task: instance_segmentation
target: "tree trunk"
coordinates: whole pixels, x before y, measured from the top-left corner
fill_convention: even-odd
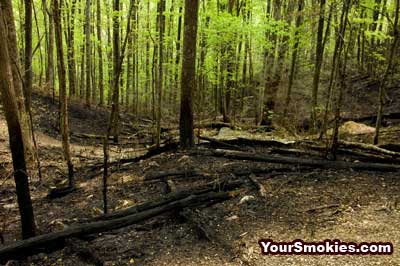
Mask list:
[[[97,24],[97,36],[98,44],[97,48],[98,52],[98,76],[99,74],[98,81],[98,87],[100,95],[100,100],[99,102],[100,106],[104,106],[104,91],[103,70],[103,51],[102,47],[101,26],[101,1],[97,0],[97,8],[96,12]]]
[[[192,99],[196,84],[196,55],[198,12],[199,1],[195,0],[186,0],[185,3],[184,36],[183,49],[182,74],[181,87],[181,97],[180,120],[180,143],[183,148],[189,148],[194,146],[193,116],[193,104]]]
[[[157,103],[156,136],[156,145],[160,147],[161,127],[162,100],[163,90],[163,64],[164,60],[163,56],[164,48],[163,42],[164,44],[164,36],[165,18],[164,14],[165,6],[165,0],[160,0],[159,3],[159,53],[158,76],[157,92],[158,96],[157,99]]]
[[[290,104],[291,98],[291,93],[293,84],[295,77],[295,71],[296,67],[298,50],[299,46],[300,38],[300,32],[299,32],[302,22],[302,12],[304,4],[304,0],[299,0],[298,3],[298,12],[296,20],[296,30],[294,38],[295,39],[295,43],[293,49],[291,61],[290,71],[289,78],[287,93],[286,98],[284,110],[284,115],[286,118],[287,111]]]
[[[13,88],[12,63],[9,56],[9,50],[7,42],[7,33],[6,26],[3,19],[0,19],[0,58],[2,58],[2,62],[0,65],[0,89],[2,102],[8,128],[10,146],[12,154],[14,173],[19,210],[21,218],[22,237],[25,238],[33,237],[35,234],[35,224],[27,174],[24,150],[24,146],[16,99]],[[4,18],[3,10],[0,8],[0,17]],[[11,2],[10,7],[12,8]]]
[[[374,139],[373,141],[376,146],[379,141],[379,137],[380,129],[382,121],[384,102],[384,94],[387,80],[393,69],[393,62],[398,44],[400,36],[399,22],[400,0],[396,0],[395,19],[393,25],[393,41],[389,53],[387,60],[388,60],[387,67],[383,76],[380,81],[379,92],[379,96],[378,101],[379,101],[375,131]]]
[[[11,0],[0,1],[2,11],[4,15],[4,21],[6,24],[8,36],[7,37],[8,47],[8,51],[9,57],[11,61],[11,65],[13,80],[13,84],[21,127],[24,142],[25,156],[26,159],[33,155],[33,151],[31,139],[31,124],[29,121],[29,115],[26,109],[23,88],[20,76],[18,65],[19,60],[16,30],[14,21],[14,16],[13,11],[12,4]]]
[[[67,39],[67,48],[68,66],[69,88],[69,95],[71,96],[75,96],[76,94],[76,72],[75,51],[75,22],[76,4],[76,0],[73,0],[72,2],[70,19],[68,20]]]
[[[62,142],[64,157],[67,163],[68,171],[68,179],[70,187],[74,187],[74,173],[70,150],[69,136],[68,113],[68,102],[66,90],[66,73],[64,59],[62,36],[61,19],[61,10],[62,6],[57,0],[53,0],[53,11],[55,30],[55,37],[57,49],[58,73],[59,83],[60,105],[60,127],[62,138]]]
[[[86,0],[85,13],[85,37],[86,59],[86,96],[85,98],[86,106],[90,108],[91,92],[92,87],[91,78],[91,47],[91,42],[90,38],[91,34],[91,17],[90,10],[91,0]]]
[[[351,9],[352,0],[346,0],[343,4],[343,9],[342,11],[341,20],[338,33],[336,37],[337,49],[337,68],[335,76],[339,75],[340,81],[339,88],[336,90],[334,102],[335,104],[335,114],[334,125],[331,143],[330,148],[330,153],[335,160],[338,147],[338,140],[340,121],[340,112],[342,101],[343,96],[343,92],[345,88],[345,80],[346,58],[346,53],[344,56],[343,54],[345,43],[345,36],[348,19],[349,10]]]
[[[25,0],[25,15],[24,32],[25,42],[24,65],[24,86],[25,106],[28,113],[31,109],[32,85],[33,81],[32,62],[32,0]]]
[[[315,128],[316,122],[316,110],[318,102],[318,92],[320,76],[323,58],[324,49],[323,44],[323,35],[325,11],[325,0],[320,0],[320,9],[318,25],[317,40],[315,62],[313,81],[312,100],[312,104],[311,117]]]

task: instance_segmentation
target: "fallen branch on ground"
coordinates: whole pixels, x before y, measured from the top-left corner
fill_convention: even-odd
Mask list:
[[[400,171],[400,165],[396,165],[373,163],[353,163],[341,161],[332,161],[315,159],[295,158],[291,157],[279,156],[265,155],[241,152],[225,151],[221,150],[209,151],[202,151],[198,150],[191,153],[193,155],[203,155],[208,156],[221,157],[229,159],[240,160],[245,160],[263,162],[273,163],[288,164],[293,164],[305,166],[310,166],[320,168],[347,169],[361,170],[382,171]]]
[[[396,157],[400,157],[400,152],[396,152],[384,149],[377,146],[371,144],[367,144],[354,142],[342,141],[340,141],[338,142],[340,146],[348,148],[355,148],[363,150],[370,152],[373,152],[385,155]]]
[[[211,138],[202,136],[198,136],[198,137],[200,140],[204,140],[210,142],[211,146],[216,147],[223,147],[235,150],[238,150],[243,151],[247,149],[245,149],[236,145],[234,145],[221,141],[220,141],[216,139]]]
[[[227,200],[237,195],[235,193],[225,192],[209,192],[201,195],[191,195],[182,199],[154,208],[120,218],[104,221],[98,221],[85,224],[80,224],[69,227],[64,230],[38,236],[24,240],[18,241],[11,244],[0,249],[0,263],[4,263],[12,259],[19,259],[42,252],[54,251],[65,246],[65,239],[73,237],[78,237],[112,230],[122,228],[159,215],[168,211],[175,210],[200,204],[214,200]]]

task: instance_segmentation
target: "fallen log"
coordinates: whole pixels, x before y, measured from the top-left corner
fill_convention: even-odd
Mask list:
[[[355,148],[371,152],[379,153],[385,155],[396,157],[400,157],[400,152],[396,152],[384,149],[377,146],[371,144],[367,144],[354,142],[342,141],[338,141],[338,144],[343,147],[350,148]]]
[[[311,151],[298,149],[291,149],[277,148],[273,148],[271,151],[271,153],[284,154],[289,154],[289,155],[293,154],[297,156],[302,156],[306,155],[307,156],[318,157],[322,157],[322,153],[320,152]]]
[[[76,187],[72,187],[68,186],[69,187],[55,188],[50,190],[47,196],[48,199],[52,199],[61,198],[71,193],[76,191],[77,189]]]
[[[171,193],[154,201],[145,202],[145,203],[133,206],[116,212],[101,216],[96,218],[96,220],[107,220],[119,218],[123,217],[148,210],[154,208],[168,204],[168,203],[180,200],[191,195],[200,195],[206,193],[218,191],[226,191],[235,189],[243,185],[245,181],[238,180],[227,182],[227,179],[222,179],[216,182],[212,182],[189,190],[185,190],[177,191]]]
[[[211,138],[203,136],[199,136],[197,137],[201,140],[204,140],[210,142],[211,146],[214,147],[223,147],[235,150],[238,150],[243,151],[247,149],[245,149],[236,145],[231,144],[227,143],[226,142]]]
[[[228,140],[224,140],[224,142],[233,145],[237,145],[258,146],[265,146],[270,147],[268,146],[281,147],[286,147],[288,148],[293,147],[296,145],[296,141],[287,141],[271,139],[253,139],[247,138],[239,137],[234,139]]]
[[[145,181],[149,180],[164,179],[167,177],[174,176],[178,176],[187,177],[196,176],[201,174],[199,170],[195,169],[189,170],[178,170],[174,169],[172,170],[162,171],[156,172],[152,172],[145,175],[144,179]]]
[[[371,116],[356,117],[358,118],[352,117],[346,117],[342,118],[342,121],[347,121],[364,122],[376,123],[376,120],[377,116],[375,115],[369,115]],[[400,119],[400,112],[393,112],[391,113],[383,114],[382,119]]]
[[[166,152],[172,151],[178,149],[179,145],[177,142],[172,142],[159,147],[151,147],[148,151],[148,152],[143,155],[137,157],[129,158],[125,158],[109,162],[109,167],[113,170],[112,166],[113,167],[124,164],[131,163],[139,162],[139,161],[148,159],[154,156],[159,155]],[[94,178],[102,173],[102,171],[97,172],[93,172],[95,171],[102,168],[103,166],[103,162],[94,165],[89,168],[88,170],[91,174],[90,173],[90,178]]]
[[[125,227],[156,216],[169,211],[192,206],[213,200],[229,199],[237,195],[236,194],[227,192],[210,192],[202,195],[191,195],[180,200],[174,201],[164,205],[131,215],[115,219],[104,221],[98,221],[85,224],[75,225],[60,231],[42,235],[19,241],[13,243],[0,249],[0,263],[5,263],[9,260],[14,259],[21,259],[31,255],[43,252],[50,252],[64,247],[66,238],[77,237],[104,232]]]
[[[316,159],[309,159],[280,156],[264,155],[252,153],[238,152],[217,150],[213,151],[198,151],[200,150],[191,152],[192,155],[201,155],[219,157],[236,160],[247,160],[252,161],[273,163],[286,164],[293,164],[305,166],[310,166],[320,168],[345,169],[363,170],[378,171],[388,171],[395,172],[400,170],[400,165],[383,164],[375,163],[353,163],[341,161],[332,161]]]

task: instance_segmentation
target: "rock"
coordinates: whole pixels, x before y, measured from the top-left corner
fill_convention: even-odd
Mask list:
[[[366,124],[357,123],[353,121],[349,121],[345,123],[340,127],[339,132],[341,134],[357,135],[360,134],[371,134],[375,133],[375,128],[365,125]]]
[[[220,139],[228,139],[234,137],[235,137],[235,131],[227,127],[222,127],[219,131],[219,132],[217,136]]]
[[[255,200],[255,197],[253,196],[245,196],[240,200],[239,205],[240,205],[244,203],[250,202]]]
[[[353,121],[349,121],[340,126],[339,130],[339,134],[342,135],[350,135],[369,134],[374,134],[375,132],[375,128],[371,127],[361,123],[357,123]],[[327,135],[332,135],[333,131],[333,129],[329,129],[327,132]]]

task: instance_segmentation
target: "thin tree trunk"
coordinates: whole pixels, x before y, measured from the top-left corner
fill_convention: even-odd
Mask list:
[[[287,111],[290,104],[291,98],[292,88],[295,77],[295,72],[298,54],[299,45],[300,39],[300,32],[299,32],[302,22],[302,12],[304,4],[304,0],[299,0],[298,3],[298,12],[296,20],[296,32],[294,37],[295,41],[292,54],[290,70],[288,86],[285,104],[284,111],[284,117],[286,117]],[[325,0],[320,0],[323,1]]]
[[[90,107],[91,93],[92,84],[91,81],[91,42],[90,38],[91,34],[91,17],[90,10],[91,0],[86,0],[85,13],[85,37],[86,59],[86,86],[86,93],[85,102],[87,107]]]
[[[0,65],[0,89],[3,108],[7,123],[13,162],[14,176],[16,186],[17,198],[21,220],[22,236],[24,239],[35,236],[35,225],[34,216],[30,194],[29,185],[24,152],[24,146],[16,99],[13,88],[12,62],[10,59],[9,50],[7,42],[7,33],[6,26],[3,19],[0,19],[0,57],[2,61]],[[4,18],[3,10],[0,8],[0,17]],[[13,5],[9,2],[11,10]],[[17,39],[15,35],[13,39]]]
[[[182,69],[181,92],[180,126],[180,143],[182,148],[189,148],[194,146],[193,116],[193,104],[192,99],[196,84],[195,82],[196,76],[196,48],[198,16],[198,10],[199,4],[198,0],[185,0],[185,18],[184,31],[183,54]]]
[[[163,64],[164,60],[163,56],[164,50],[164,36],[165,18],[164,14],[165,6],[165,0],[160,0],[159,5],[159,55],[158,74],[157,95],[158,93],[157,102],[157,108],[156,131],[156,146],[158,147],[160,146],[161,128],[161,121],[162,117],[161,114],[162,108],[163,82]]]
[[[69,95],[72,96],[76,96],[76,72],[75,51],[75,20],[76,4],[76,0],[73,0],[72,2],[70,19],[68,21],[68,26],[67,33],[68,31],[67,48],[68,66],[69,88]]]
[[[74,173],[70,150],[69,136],[68,113],[68,100],[66,90],[66,72],[65,68],[62,37],[61,16],[61,11],[62,5],[59,4],[58,0],[53,0],[53,11],[55,30],[55,37],[57,49],[58,73],[59,83],[60,105],[60,127],[62,138],[62,142],[64,157],[67,163],[68,170],[69,186],[74,188]]]
[[[339,88],[335,94],[335,115],[333,132],[332,139],[330,147],[330,152],[334,160],[336,160],[336,155],[338,146],[339,132],[340,114],[340,110],[342,102],[343,92],[345,88],[345,78],[346,60],[347,54],[343,55],[345,40],[346,27],[348,23],[348,15],[352,4],[352,0],[346,0],[343,4],[343,8],[341,17],[339,29],[338,33],[336,37],[337,49],[337,61],[338,66],[336,71],[334,71],[338,73],[335,76],[339,75],[340,81]]]
[[[28,113],[31,108],[32,86],[33,81],[32,62],[32,0],[25,0],[25,15],[24,32],[25,42],[24,65],[24,86],[25,106]]]
[[[379,141],[379,136],[383,113],[384,105],[384,94],[388,78],[392,71],[393,67],[393,62],[398,44],[400,36],[399,22],[400,0],[396,0],[395,19],[393,25],[393,41],[389,53],[387,67],[382,78],[380,82],[379,91],[379,101],[375,131],[373,143],[377,145]]]
[[[97,24],[97,36],[98,44],[97,48],[98,52],[98,87],[100,95],[100,103],[99,101],[100,106],[104,106],[104,95],[103,66],[103,51],[102,47],[101,26],[101,14],[102,16],[101,9],[101,1],[97,0],[97,8],[96,12]]]
[[[317,38],[317,43],[316,50],[314,74],[313,79],[312,102],[311,118],[314,124],[315,127],[316,124],[316,110],[318,102],[318,92],[320,76],[323,59],[324,48],[323,45],[323,33],[325,17],[325,0],[320,0],[320,9],[318,25]]]

